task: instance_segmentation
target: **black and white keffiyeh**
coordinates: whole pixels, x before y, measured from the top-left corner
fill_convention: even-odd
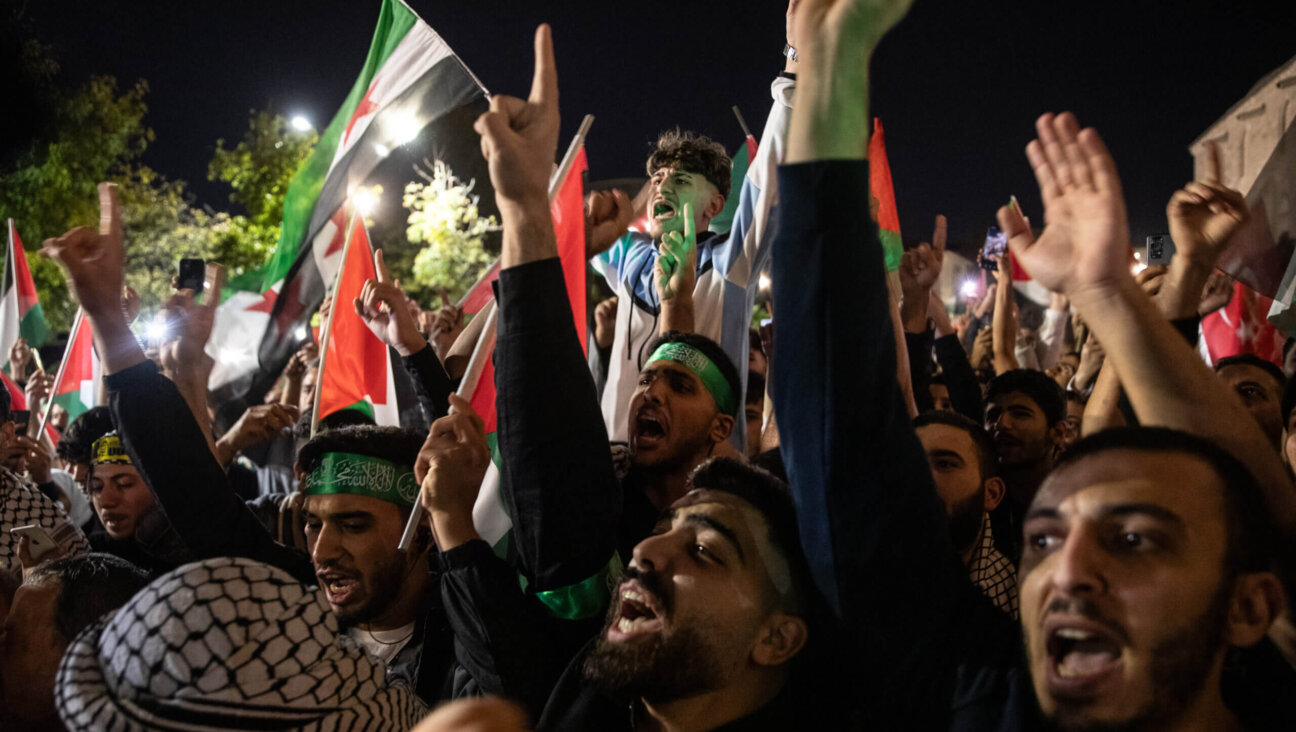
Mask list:
[[[17,539],[9,534],[10,529],[23,526],[36,525],[44,529],[67,557],[79,556],[89,552],[89,545],[85,536],[68,518],[61,505],[50,499],[29,482],[8,469],[0,467],[0,569],[16,569],[20,566]]]
[[[247,559],[223,557],[186,565],[156,579],[114,614],[87,628],[71,643],[61,663],[55,685],[56,707],[68,730],[158,730],[291,729],[329,731],[407,730],[428,711],[404,685],[387,686],[385,670],[339,633],[337,621],[320,592],[297,583],[287,572]]]
[[[1010,561],[994,547],[994,540],[989,513],[983,513],[981,540],[968,565],[970,578],[998,608],[1016,619],[1018,615],[1018,590],[1016,569]]]

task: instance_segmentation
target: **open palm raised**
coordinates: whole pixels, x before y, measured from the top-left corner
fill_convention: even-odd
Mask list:
[[[1035,240],[1021,211],[1012,205],[999,209],[997,217],[1016,259],[1033,278],[1052,291],[1075,297],[1077,293],[1103,289],[1129,279],[1129,237],[1126,212],[1120,181],[1112,157],[1097,132],[1092,129],[1081,130],[1074,116],[1070,113],[1042,115],[1036,122],[1038,138],[1029,144],[1026,151],[1037,179],[1045,208],[1045,227],[1039,238]]]

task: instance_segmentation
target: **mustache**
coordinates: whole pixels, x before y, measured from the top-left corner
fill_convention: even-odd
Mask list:
[[[1128,635],[1118,623],[1105,617],[1098,609],[1096,603],[1084,598],[1057,597],[1050,601],[1041,617],[1041,623],[1047,620],[1049,616],[1055,613],[1078,616],[1094,622],[1101,625],[1110,631],[1123,641],[1128,642]]]
[[[638,569],[631,565],[626,565],[621,581],[622,585],[631,580],[637,581],[643,588],[656,597],[662,608],[664,614],[669,615],[672,608],[671,599],[668,595],[665,583],[658,574]]]

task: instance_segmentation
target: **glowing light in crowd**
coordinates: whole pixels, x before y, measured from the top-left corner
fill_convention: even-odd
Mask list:
[[[1142,257],[1142,252],[1138,251],[1135,251],[1133,255],[1135,260],[1141,261]]]
[[[296,115],[291,120],[291,124],[294,129],[301,132],[304,132],[312,129],[312,125],[309,119],[301,115]]]
[[[759,288],[763,290],[767,290],[771,285],[771,281],[769,276],[765,274],[760,274],[758,282]]]
[[[295,336],[297,340],[304,340],[308,337],[309,331],[308,326],[303,324],[296,329]]]
[[[976,295],[978,288],[978,283],[973,279],[966,279],[959,290],[964,298],[970,298]]]
[[[1137,275],[1141,272],[1147,268],[1147,265],[1140,262],[1138,262],[1131,267],[1132,274]]]
[[[390,149],[386,146],[380,143],[375,143],[373,147],[378,156],[383,158],[387,157],[391,153]]]
[[[154,341],[161,340],[166,334],[166,324],[161,321],[152,321],[146,327],[146,334],[149,339]]]
[[[372,189],[362,188],[355,191],[352,195],[353,202],[357,210],[364,216],[369,216],[376,208],[378,201],[378,196]]]

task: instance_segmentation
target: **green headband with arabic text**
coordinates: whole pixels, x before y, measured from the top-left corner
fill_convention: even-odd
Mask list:
[[[690,345],[680,342],[669,342],[659,346],[646,363],[650,363],[660,360],[669,360],[679,363],[696,375],[713,398],[722,413],[732,416],[736,414],[736,403],[733,391],[728,381],[715,363],[700,350]]]
[[[411,508],[418,499],[420,488],[412,469],[376,457],[342,452],[330,452],[325,454],[319,464],[305,479],[304,495],[343,494],[367,496],[385,501],[404,508]]]

